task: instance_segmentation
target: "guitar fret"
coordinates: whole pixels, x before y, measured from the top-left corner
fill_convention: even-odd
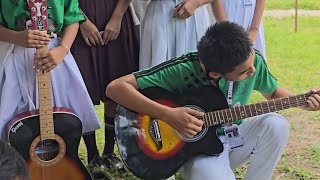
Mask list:
[[[223,111],[221,109],[219,112],[221,116],[220,123],[221,124],[223,124],[224,114],[223,116]]]
[[[220,123],[220,124],[224,124],[224,118],[223,111],[221,109],[219,112],[221,116]]]
[[[224,112],[225,110],[226,117],[225,122],[228,122],[229,118],[227,110],[229,109],[225,109]]]
[[[47,131],[45,130],[49,130],[53,128],[54,127],[53,123],[52,125],[47,125],[44,124],[40,125],[40,127],[41,129]]]
[[[224,122],[225,116],[224,118],[223,110],[220,110],[221,116],[222,116],[221,120],[221,124],[222,124],[226,123]]]
[[[260,110],[259,108],[260,114],[259,115],[264,113],[263,106],[262,107],[262,102],[259,103],[260,106]]]
[[[289,105],[290,108],[291,106],[291,105],[289,97],[287,97]]]
[[[238,108],[239,116],[241,120],[242,118],[241,113],[240,106],[235,107]]]
[[[223,120],[222,118],[223,123],[226,123],[227,115],[226,113],[225,115],[225,110],[221,110],[221,111],[223,115]]]
[[[251,109],[251,106],[250,105],[248,106],[251,116],[253,116]]]
[[[276,103],[274,99],[272,99],[274,106],[274,110],[277,111],[277,107]]]
[[[214,123],[214,115],[213,117],[214,113],[210,113],[210,117],[212,121],[213,119],[213,125]]]
[[[214,125],[214,121],[212,113],[210,113],[208,117],[209,121],[211,125]],[[210,119],[210,117],[211,117],[211,118]]]
[[[266,104],[267,104],[268,112],[271,112],[269,105],[269,101],[267,101]]]
[[[233,120],[234,118],[232,114],[232,110],[229,108],[230,113],[231,117],[230,119],[229,117],[229,122]]]
[[[239,119],[237,115],[236,109],[234,107],[233,110],[235,114],[237,121]]]
[[[217,122],[218,120],[217,115],[215,111],[214,113],[215,117],[215,122],[219,123]]]
[[[299,97],[297,96],[295,96],[296,101],[297,105],[298,108],[300,106]]]
[[[254,104],[255,110],[256,111],[256,115],[259,115],[256,107],[256,104]]]
[[[208,125],[210,126],[211,125],[210,118],[208,121],[207,116],[209,114],[205,113],[203,117],[204,122]]]
[[[280,100],[281,108],[284,109],[282,101],[283,101],[283,98],[280,98]]]
[[[46,122],[42,122],[41,121],[40,126],[53,126],[53,123]]]
[[[242,106],[242,113],[244,114],[245,118],[248,117],[247,114],[246,110],[244,106]]]
[[[210,122],[209,124],[206,118],[206,112],[203,117],[203,119],[205,126],[210,126]]]
[[[220,118],[221,120],[220,115],[218,110],[217,113],[219,118],[218,121],[220,125],[221,123]]]

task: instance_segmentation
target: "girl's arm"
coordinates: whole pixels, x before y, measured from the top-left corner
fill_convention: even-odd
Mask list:
[[[79,27],[79,23],[74,23],[72,24],[71,24],[65,27],[62,34],[62,39],[59,46],[63,46],[67,52],[71,49],[70,48],[72,45],[74,41],[78,31]]]
[[[62,40],[60,41],[60,45],[54,48],[53,48],[46,52],[37,53],[35,54],[35,58],[37,61],[37,69],[46,72],[48,72],[54,68],[59,64],[60,64],[65,57],[68,53],[74,41],[78,31],[79,25],[79,23],[74,23],[65,27],[62,33]]]
[[[104,43],[100,33],[98,29],[90,20],[82,10],[81,11],[85,17],[86,21],[81,24],[80,26],[80,30],[83,37],[87,45],[89,46],[104,45]]]
[[[173,18],[186,19],[191,16],[192,16],[195,11],[197,8],[209,3],[213,2],[213,0],[184,0],[178,4],[174,9]]]
[[[121,25],[122,19],[130,4],[131,0],[118,0],[118,2],[114,11],[111,18],[110,19],[105,28],[103,35],[104,44],[106,44],[111,40],[113,40],[117,39],[118,36],[121,28]]]
[[[253,18],[250,29],[249,30],[249,36],[253,44],[255,42],[256,38],[262,18],[265,4],[265,0],[257,0]]]
[[[217,22],[227,21],[227,18],[225,14],[223,6],[221,0],[214,0],[211,4],[212,10],[214,15]]]
[[[27,29],[22,31],[15,31],[7,28],[1,25],[0,26],[0,41],[4,41],[27,48],[40,48],[45,46],[49,44],[50,40],[49,36],[45,33],[41,32],[37,30],[31,30]]]

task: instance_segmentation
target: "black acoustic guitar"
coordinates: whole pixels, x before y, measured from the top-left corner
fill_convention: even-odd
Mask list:
[[[69,110],[65,108],[52,108],[51,83],[50,73],[38,72],[37,76],[38,80],[39,110],[35,111],[27,112],[20,114],[15,117],[7,124],[8,136],[8,141],[22,156],[26,160],[32,180],[91,180],[92,178],[85,167],[80,160],[78,156],[78,149],[82,132],[82,124],[78,117]],[[48,20],[46,0],[29,0],[28,3],[30,10],[31,20],[33,29],[34,29],[46,32],[48,25]],[[36,50],[38,52],[48,51],[48,47],[43,47]]]
[[[161,104],[171,107],[179,107],[186,106],[206,113],[202,119],[204,122],[204,129],[192,138],[186,138],[177,133],[172,127],[159,119],[153,118],[147,115],[137,113],[120,106],[117,109],[115,120],[116,139],[121,157],[129,170],[138,177],[144,179],[164,179],[171,176],[185,163],[192,158],[200,154],[211,155],[219,155],[223,150],[223,145],[217,136],[216,131],[219,125],[250,117],[293,107],[303,106],[307,105],[306,99],[313,94],[309,93],[285,98],[281,98],[249,105],[232,108],[228,108],[226,100],[222,92],[217,88],[213,86],[204,86],[192,91],[181,94],[175,94],[160,88],[149,88],[142,91],[144,95]]]

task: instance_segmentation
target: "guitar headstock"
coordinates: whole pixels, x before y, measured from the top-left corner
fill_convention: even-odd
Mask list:
[[[48,29],[48,21],[47,4],[47,0],[28,0],[28,4],[30,11],[30,15],[31,19],[32,29],[37,30],[43,31]]]

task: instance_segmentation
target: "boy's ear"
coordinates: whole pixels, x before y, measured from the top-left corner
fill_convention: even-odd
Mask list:
[[[222,75],[219,73],[213,72],[209,72],[208,74],[211,78],[215,79],[219,79]]]

